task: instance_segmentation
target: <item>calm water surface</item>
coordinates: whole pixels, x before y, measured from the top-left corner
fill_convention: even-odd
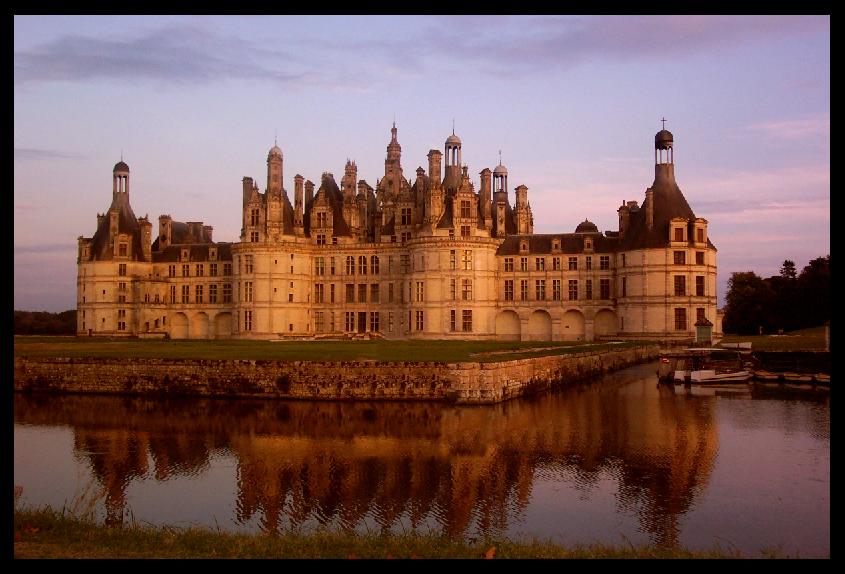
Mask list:
[[[803,557],[830,556],[830,401],[752,395],[699,396],[656,386],[655,363],[623,370],[584,385],[494,406],[459,407],[420,403],[364,403],[140,398],[14,394],[14,484],[22,487],[21,504],[94,510],[103,522],[199,525],[233,531],[309,530],[316,528],[437,532],[469,537],[543,538],[567,544],[589,543],[678,545],[692,549],[736,549],[751,557],[768,548]]]

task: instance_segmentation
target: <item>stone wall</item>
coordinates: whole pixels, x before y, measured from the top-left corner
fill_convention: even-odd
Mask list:
[[[88,393],[213,396],[340,400],[427,400],[455,402],[459,404],[490,404],[575,381],[585,379],[658,357],[658,346],[651,345],[614,351],[590,352],[488,363],[386,362],[366,361],[344,362],[311,362],[255,360],[177,360],[169,359],[15,358],[14,387],[16,391],[42,391]]]

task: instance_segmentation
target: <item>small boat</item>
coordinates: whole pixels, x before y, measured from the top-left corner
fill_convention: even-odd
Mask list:
[[[813,383],[813,375],[795,373],[793,372],[788,372],[783,374],[784,380],[789,383]]]
[[[753,377],[755,380],[775,382],[781,380],[781,373],[775,373],[763,370],[754,370],[753,373]]]
[[[690,372],[690,380],[692,383],[703,384],[738,383],[746,383],[751,379],[752,375],[750,371],[744,370],[724,372],[718,372],[715,370],[698,370]]]
[[[814,375],[814,379],[816,383],[822,385],[829,386],[830,380],[830,375],[823,373],[818,373]]]

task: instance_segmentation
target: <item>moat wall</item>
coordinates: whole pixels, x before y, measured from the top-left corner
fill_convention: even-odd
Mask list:
[[[15,357],[14,385],[15,391],[48,391],[52,392],[247,397],[322,400],[428,400],[454,402],[460,404],[490,404],[601,375],[605,373],[656,358],[659,350],[657,344],[611,351],[578,353],[489,363],[387,362],[366,361],[336,362],[241,360],[40,358]]]

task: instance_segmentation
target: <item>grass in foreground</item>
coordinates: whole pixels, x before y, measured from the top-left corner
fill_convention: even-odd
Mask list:
[[[96,524],[86,519],[74,518],[47,508],[40,510],[16,510],[14,517],[14,558],[343,558],[664,558],[738,558],[743,556],[734,551],[693,552],[682,549],[626,546],[614,547],[602,545],[565,547],[554,543],[541,541],[520,542],[504,541],[465,542],[434,535],[359,535],[348,533],[314,533],[310,534],[250,535],[220,533],[198,528],[181,529],[166,527],[135,526],[112,528]],[[767,555],[781,558],[774,552]]]
[[[727,343],[752,342],[752,350],[767,351],[790,351],[825,350],[825,326],[817,327],[787,332],[783,335],[753,335],[749,336],[739,335],[726,335],[718,344]]]
[[[624,348],[637,345],[629,342],[611,343],[552,342],[452,341],[442,340],[420,341],[272,341],[226,340],[155,340],[60,337],[16,336],[14,341],[15,355],[30,357],[57,357],[217,359],[313,361],[351,361],[368,360],[402,362],[456,362],[465,361],[494,362],[539,356]]]

